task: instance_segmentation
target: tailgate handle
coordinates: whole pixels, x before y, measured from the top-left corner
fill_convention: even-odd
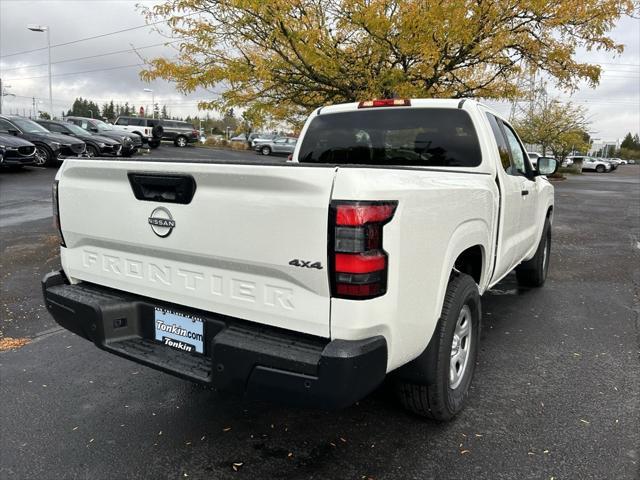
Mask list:
[[[129,173],[128,178],[135,196],[139,200],[151,201],[167,203],[189,204],[194,196],[196,188],[196,184],[194,178],[189,175],[181,175],[141,173]]]

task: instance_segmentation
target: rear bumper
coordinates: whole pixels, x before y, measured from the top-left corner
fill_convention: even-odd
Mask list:
[[[148,366],[177,376],[225,390],[243,391],[250,398],[272,400],[285,403],[329,409],[341,408],[351,405],[371,392],[384,380],[387,360],[387,347],[385,339],[379,336],[357,341],[329,340],[259,325],[207,312],[197,311],[86,283],[69,285],[63,273],[53,272],[43,277],[42,286],[46,307],[57,322],[63,327],[95,343],[99,348]],[[154,340],[154,312],[156,307],[164,307],[196,315],[204,320],[205,355],[196,355],[174,350]]]

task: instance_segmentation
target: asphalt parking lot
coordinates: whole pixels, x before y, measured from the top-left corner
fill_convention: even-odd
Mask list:
[[[279,405],[241,401],[110,355],[57,326],[43,306],[39,281],[46,272],[59,268],[57,241],[51,224],[50,185],[56,171],[32,168],[19,172],[0,172],[0,273],[1,283],[0,336],[30,339],[22,348],[0,352],[0,478],[36,479],[187,478],[197,479],[258,478],[301,479],[638,479],[640,470],[640,166],[624,166],[610,174],[587,174],[556,183],[556,203],[550,275],[544,289],[520,291],[511,276],[485,295],[481,351],[468,407],[451,423],[439,424],[417,418],[401,410],[384,388],[342,412],[291,409]],[[253,153],[163,146],[145,158],[176,157],[262,160]]]

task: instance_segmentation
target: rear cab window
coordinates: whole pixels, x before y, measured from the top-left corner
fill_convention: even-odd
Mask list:
[[[299,163],[317,163],[365,165],[444,167],[475,167],[481,164],[482,157],[478,138],[470,116],[464,110],[443,108],[385,108],[321,114],[312,119],[303,138],[298,157]]]

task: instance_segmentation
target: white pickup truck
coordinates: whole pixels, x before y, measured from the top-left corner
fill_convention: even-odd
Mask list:
[[[290,163],[156,161],[66,160],[54,184],[54,218],[60,234],[62,272],[53,272],[42,279],[46,307],[60,325],[94,342],[99,348],[160,370],[222,389],[237,389],[252,397],[271,398],[324,408],[340,408],[356,402],[389,378],[402,404],[415,413],[447,421],[461,410],[470,386],[478,352],[482,294],[515,268],[521,285],[542,286],[548,270],[554,195],[546,175],[555,172],[555,159],[540,160],[535,171],[513,128],[500,115],[472,100],[393,99],[328,106],[313,111],[304,127]]]

